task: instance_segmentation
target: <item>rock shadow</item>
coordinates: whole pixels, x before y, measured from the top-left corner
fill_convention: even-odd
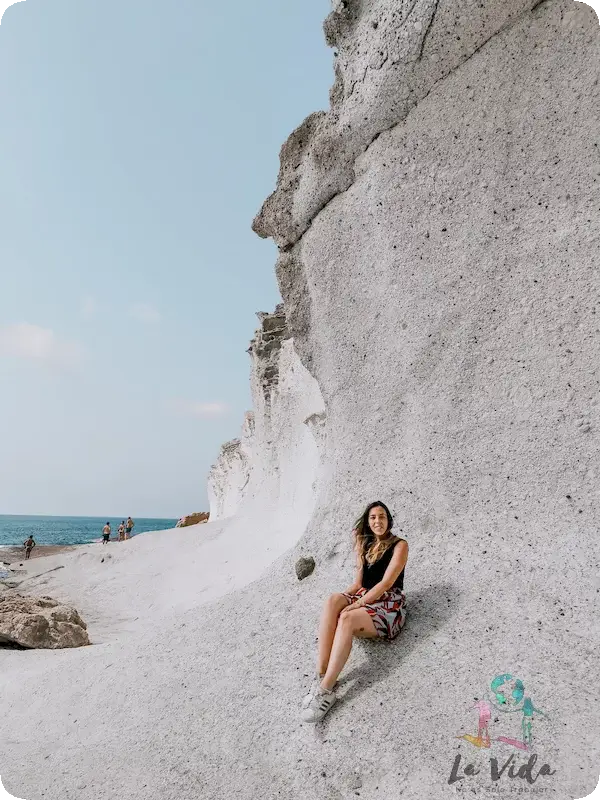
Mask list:
[[[13,650],[24,651],[29,652],[31,648],[25,647],[15,642],[7,640],[0,640],[0,651],[5,650]]]

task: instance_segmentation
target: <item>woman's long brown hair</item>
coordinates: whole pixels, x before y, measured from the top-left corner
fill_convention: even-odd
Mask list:
[[[381,558],[388,549],[398,542],[400,538],[392,533],[393,519],[388,507],[382,502],[377,501],[368,505],[364,512],[356,521],[353,530],[355,542],[355,548],[361,559],[371,565]],[[374,534],[369,525],[369,517],[370,511],[375,507],[382,507],[387,515],[388,524],[385,536],[379,539]]]

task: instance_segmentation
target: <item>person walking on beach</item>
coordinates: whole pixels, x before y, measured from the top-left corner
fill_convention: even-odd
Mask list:
[[[123,541],[125,538],[125,521],[122,521],[118,528],[118,541]]]
[[[125,538],[128,539],[131,537],[131,534],[135,523],[134,522],[130,516],[129,516],[126,522],[125,529],[126,534]]]
[[[370,504],[355,524],[353,532],[356,557],[355,580],[346,591],[330,595],[325,602],[321,618],[318,639],[319,644],[316,674],[309,692],[302,701],[302,720],[315,723],[321,720],[337,700],[335,690],[337,679],[350,654],[354,637],[380,639],[388,642],[395,638],[403,627],[406,616],[406,596],[403,588],[405,567],[408,556],[408,542],[392,533],[393,521],[391,513],[384,503],[378,501]]]
[[[36,545],[36,543],[31,534],[24,543],[25,551],[25,559],[30,559],[32,550]]]
[[[102,532],[103,534],[103,544],[105,544],[109,542],[111,533],[111,527],[109,522],[107,521],[106,525],[104,527]]]

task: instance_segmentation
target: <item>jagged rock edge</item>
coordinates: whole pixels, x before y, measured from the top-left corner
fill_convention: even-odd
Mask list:
[[[300,243],[305,234],[319,216],[337,197],[346,193],[354,185],[356,178],[354,167],[359,159],[365,155],[376,140],[383,134],[392,130],[398,125],[406,121],[418,106],[433,92],[435,88],[444,82],[485,47],[491,41],[497,36],[509,30],[524,17],[531,14],[540,6],[550,0],[540,0],[530,9],[516,17],[496,31],[480,45],[466,58],[444,76],[433,83],[425,95],[417,100],[404,117],[398,119],[390,125],[382,129],[374,135],[361,152],[355,157],[352,167],[353,178],[345,188],[338,191],[313,215],[300,235],[291,243],[278,247],[280,253],[289,253]],[[439,5],[438,1],[428,27],[424,35],[420,54],[417,60],[421,59],[426,39],[437,12]],[[298,128],[302,127],[306,121],[305,119]],[[581,0],[572,0],[577,3]],[[314,112],[318,113],[328,113],[326,112]]]

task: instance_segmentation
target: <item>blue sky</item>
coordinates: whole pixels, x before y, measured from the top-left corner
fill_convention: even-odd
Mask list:
[[[276,181],[279,149],[288,135],[310,112],[327,107],[333,57],[324,44],[321,26],[331,4],[326,0],[209,3],[202,0],[178,0],[169,4],[148,0],[26,0],[8,8],[0,25],[0,341],[0,513],[17,514],[176,516],[207,508],[206,477],[223,441],[239,436],[244,411],[250,407],[248,346],[257,325],[255,311],[272,311],[280,297],[274,273],[276,246],[255,236],[249,225]]]

